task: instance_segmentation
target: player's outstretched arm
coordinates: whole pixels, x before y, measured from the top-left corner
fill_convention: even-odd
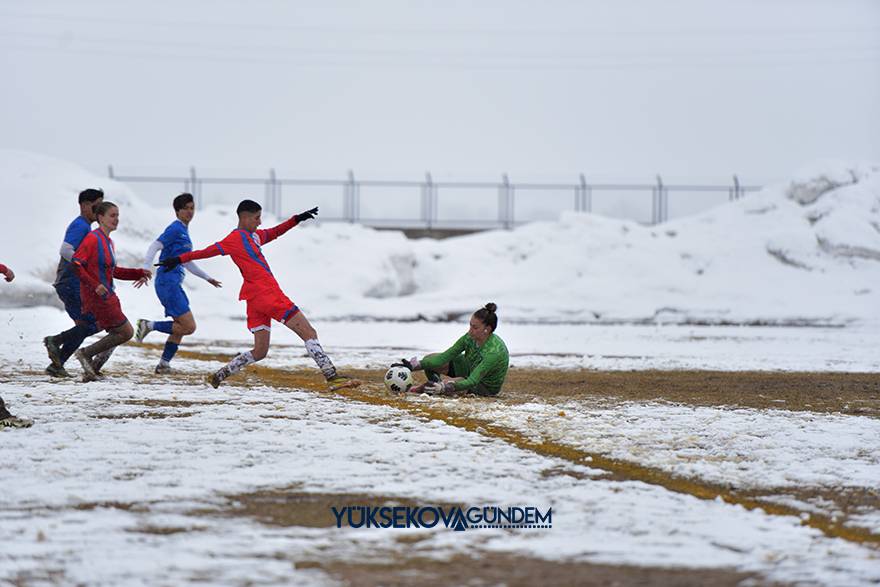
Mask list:
[[[188,252],[179,256],[169,257],[156,264],[157,267],[162,267],[165,272],[175,268],[182,263],[187,263],[193,260],[210,258],[216,256],[225,254],[218,242],[203,249]]]
[[[278,225],[272,228],[256,231],[260,238],[261,244],[266,244],[276,239],[303,221],[315,218],[318,214],[318,206],[311,209],[295,215]]]

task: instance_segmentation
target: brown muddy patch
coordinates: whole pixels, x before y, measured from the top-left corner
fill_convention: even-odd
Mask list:
[[[327,528],[337,526],[336,518],[332,511],[334,507],[338,510],[347,506],[389,507],[400,506],[417,507],[417,503],[411,499],[394,496],[379,496],[371,494],[341,493],[319,493],[303,492],[300,486],[266,489],[253,492],[224,495],[223,502],[213,507],[189,511],[189,515],[200,516],[249,517],[269,526],[286,527],[296,526],[315,528]],[[343,520],[343,526],[348,527],[347,522]],[[355,517],[356,525],[360,518]]]
[[[418,557],[400,557],[389,562],[365,563],[302,561],[296,562],[296,568],[313,568],[323,571],[344,584],[353,587],[430,585],[447,586],[467,585],[476,587],[504,585],[510,587],[532,587],[541,585],[603,587],[643,587],[659,585],[671,587],[699,587],[710,585],[717,587],[731,587],[744,584],[775,585],[762,580],[759,575],[722,569],[676,569],[593,564],[583,562],[551,561],[515,554],[491,553],[477,553],[473,556],[459,555],[444,561]]]

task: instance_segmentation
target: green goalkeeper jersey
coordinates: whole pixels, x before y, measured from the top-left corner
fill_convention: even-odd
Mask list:
[[[421,365],[425,370],[436,371],[443,365],[451,363],[454,367],[454,377],[464,377],[464,379],[454,382],[456,391],[467,390],[477,390],[478,386],[488,394],[493,395],[499,392],[507,374],[509,362],[509,352],[503,340],[493,333],[482,346],[478,346],[474,340],[466,334],[462,336],[448,349],[440,354],[426,357],[421,360]]]

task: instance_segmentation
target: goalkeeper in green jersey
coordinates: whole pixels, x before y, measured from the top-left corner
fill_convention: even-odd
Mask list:
[[[509,362],[509,355],[507,347],[500,337],[495,334],[498,322],[496,304],[488,303],[485,307],[478,310],[471,316],[468,332],[462,336],[448,349],[442,353],[430,354],[419,360],[417,356],[401,363],[414,371],[424,369],[429,382],[412,387],[410,392],[438,394],[469,393],[484,396],[493,396],[500,392],[508,370]]]

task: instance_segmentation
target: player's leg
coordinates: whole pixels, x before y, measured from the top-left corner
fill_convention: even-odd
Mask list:
[[[66,362],[88,336],[95,334],[98,330],[93,317],[82,312],[81,300],[78,286],[76,287],[56,288],[57,294],[64,304],[66,311],[74,322],[74,327],[53,336],[44,337],[44,342],[51,364],[46,370],[48,374],[58,377],[70,377],[63,366]]]
[[[241,353],[228,362],[226,365],[217,371],[210,377],[209,382],[215,389],[219,387],[220,383],[230,376],[237,373],[247,366],[261,360],[267,356],[270,344],[271,332],[270,327],[261,327],[254,331],[254,347],[249,351]]]
[[[196,329],[196,325],[194,317],[190,310],[181,315],[175,316],[173,320],[172,331],[165,343],[161,358],[155,370],[156,373],[166,373],[171,371],[170,363],[175,355],[184,336],[194,333]]]
[[[250,350],[239,354],[223,367],[210,376],[208,382],[217,389],[222,381],[249,365],[265,358],[268,353],[271,336],[271,317],[263,312],[261,306],[253,300],[247,300],[247,326],[254,336],[254,347]]]
[[[315,362],[327,381],[331,391],[347,387],[355,387],[360,385],[360,381],[339,373],[329,357],[323,349],[318,339],[317,332],[302,312],[294,305],[288,311],[290,315],[284,320],[284,324],[304,341],[307,352]]]
[[[410,392],[415,393],[422,393],[428,382],[440,382],[443,375],[453,376],[453,370],[452,365],[455,360],[455,357],[452,362],[443,364],[433,370],[425,369],[425,374],[427,379],[426,383],[415,385],[410,389]],[[425,356],[425,359],[429,359],[438,355],[440,353],[433,353]]]
[[[132,338],[134,334],[134,330],[129,321],[122,316],[124,320],[122,323],[107,329],[108,334],[96,342],[88,346],[78,350],[75,354],[76,358],[80,361],[84,372],[83,381],[90,381],[98,378],[98,374],[93,361],[93,358],[112,349],[126,342]],[[102,324],[100,318],[98,322],[99,328]]]

